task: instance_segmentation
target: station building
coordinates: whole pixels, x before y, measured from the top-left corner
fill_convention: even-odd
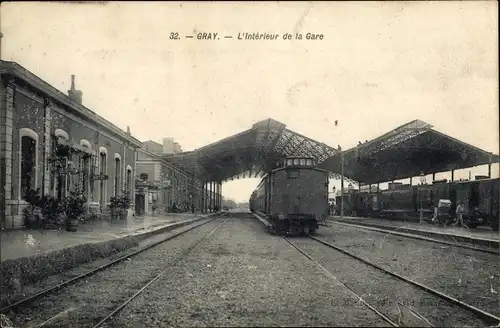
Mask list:
[[[141,142],[130,135],[130,131],[124,131],[93,112],[82,104],[82,92],[75,89],[75,77],[72,76],[71,88],[66,95],[14,62],[0,61],[0,179],[0,209],[3,229],[16,228],[24,225],[22,211],[27,204],[24,198],[26,191],[40,189],[41,193],[52,195],[61,199],[72,190],[82,190],[88,201],[87,209],[99,212],[104,210],[111,196],[127,192],[134,200],[135,182],[135,161],[137,149],[141,146]]]

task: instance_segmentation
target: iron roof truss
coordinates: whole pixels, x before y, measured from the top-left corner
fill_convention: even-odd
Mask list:
[[[200,176],[207,180],[222,181],[242,177],[262,176],[271,169],[275,167],[276,162],[281,159],[292,156],[309,157],[313,158],[316,164],[335,154],[338,150],[287,129],[285,124],[272,119],[267,119],[253,125],[251,129],[245,131],[194,151],[177,155],[170,155],[163,157],[192,175],[196,168]]]
[[[384,182],[417,176],[422,172],[426,174],[451,170],[498,162],[498,155],[491,154],[474,146],[465,143],[432,129],[431,125],[419,120],[415,120],[407,124],[403,125],[380,137],[348,150],[344,151],[344,170],[345,174],[356,180],[366,184]],[[340,169],[340,153],[320,163],[320,167],[336,172]]]

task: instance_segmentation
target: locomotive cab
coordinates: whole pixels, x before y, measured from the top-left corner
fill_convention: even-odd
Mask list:
[[[275,169],[266,174],[251,197],[252,210],[265,215],[272,225],[272,230],[277,233],[284,233],[293,235],[300,234],[310,234],[319,228],[318,222],[325,220],[328,215],[328,172],[317,168],[312,158],[304,157],[289,157],[276,163]]]

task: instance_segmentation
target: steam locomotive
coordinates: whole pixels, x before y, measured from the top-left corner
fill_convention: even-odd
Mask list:
[[[251,211],[265,215],[271,225],[272,233],[294,235],[301,234],[306,235],[314,233],[319,227],[319,223],[328,216],[328,172],[314,167],[312,158],[305,158],[293,157],[280,161],[275,169],[265,175],[256,189],[251,195],[249,203]]]

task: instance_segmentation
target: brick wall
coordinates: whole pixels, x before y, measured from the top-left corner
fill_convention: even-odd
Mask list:
[[[49,158],[53,157],[53,136],[56,130],[61,130],[67,133],[70,143],[80,145],[82,140],[86,140],[98,156],[100,147],[106,148],[108,154],[107,173],[110,179],[104,183],[104,202],[100,205],[105,205],[114,194],[115,176],[115,154],[120,160],[118,185],[120,193],[125,186],[127,174],[127,167],[132,168],[130,192],[133,200],[134,188],[135,149],[138,145],[130,144],[126,138],[109,131],[91,119],[77,114],[77,111],[54,100],[49,96],[23,83],[3,75],[1,80],[0,91],[0,148],[1,152],[0,163],[0,181],[2,186],[0,196],[0,209],[5,219],[2,223],[4,228],[15,228],[23,226],[22,209],[28,204],[21,199],[20,176],[20,159],[21,135],[28,135],[35,138],[37,152],[35,188],[39,188],[44,192],[56,196],[55,175],[50,172]],[[95,180],[92,194],[89,181],[87,198],[99,203],[101,194],[100,183]],[[100,170],[95,170],[98,175]]]
[[[11,135],[7,136],[7,122],[8,120],[11,128],[12,110],[8,112],[6,106],[6,82],[2,79],[0,79],[0,228],[5,228],[6,208],[6,183],[7,159],[6,161],[7,149],[11,149]],[[9,179],[11,172],[11,168],[9,165]],[[9,146],[7,148],[7,142],[9,142]],[[8,186],[10,190],[10,183]]]

